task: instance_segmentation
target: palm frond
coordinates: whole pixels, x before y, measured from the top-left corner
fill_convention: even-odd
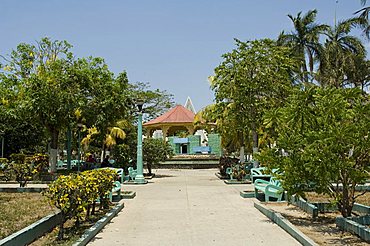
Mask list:
[[[116,144],[116,140],[111,135],[107,134],[105,138],[104,143],[107,147],[110,147]]]
[[[117,127],[111,127],[110,129],[110,133],[109,135],[114,138],[124,139],[126,136],[126,134],[121,128]]]

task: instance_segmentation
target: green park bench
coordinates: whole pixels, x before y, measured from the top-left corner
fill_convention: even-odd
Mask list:
[[[137,174],[137,170],[133,169],[133,167],[129,167],[128,169],[129,177],[131,180],[135,180],[135,178]]]
[[[283,196],[284,190],[281,186],[281,184],[279,180],[277,180],[273,177],[271,177],[269,182],[263,179],[256,179],[254,182],[255,193],[255,197],[257,197],[259,191],[263,192],[265,197],[266,202],[270,201],[270,197],[276,198],[278,200],[276,201],[281,201]]]
[[[229,167],[225,169],[227,170],[225,171],[228,176],[229,174],[230,180],[231,180],[235,179],[233,177],[233,171],[231,167]]]
[[[251,168],[250,171],[250,175],[252,183],[254,183],[256,179],[262,179],[268,181],[272,178],[271,174],[267,174],[266,171],[267,169],[264,167],[260,167],[258,168]],[[272,173],[277,173],[278,171],[278,169],[272,169]]]
[[[116,198],[117,196],[119,201],[121,197],[121,183],[119,181],[115,181],[112,190],[109,195],[109,199],[112,203],[114,195],[112,194],[116,193],[116,197],[115,195]]]

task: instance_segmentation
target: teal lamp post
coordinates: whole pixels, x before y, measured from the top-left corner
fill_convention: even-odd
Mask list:
[[[142,146],[142,111],[144,102],[141,100],[137,100],[136,103],[138,107],[138,124],[137,143],[137,174],[134,182],[137,184],[143,184],[147,183],[143,175],[143,165]]]

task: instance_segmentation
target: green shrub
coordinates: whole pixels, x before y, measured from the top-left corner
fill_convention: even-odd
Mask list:
[[[63,239],[64,231],[64,223],[68,220],[74,218],[76,219],[76,226],[79,226],[80,221],[84,215],[88,218],[91,208],[95,209],[95,202],[99,197],[100,203],[100,207],[108,207],[108,196],[112,189],[114,180],[118,177],[115,171],[107,169],[86,171],[80,174],[72,174],[67,176],[61,175],[55,180],[43,194],[49,199],[50,204],[61,210],[62,219],[59,227],[58,240]]]
[[[30,158],[26,158],[26,155],[22,154],[12,154],[10,157],[11,162],[6,166],[7,172],[10,177],[15,177],[15,179],[20,185],[20,187],[25,187],[28,181],[32,180],[33,173],[33,166],[31,161]]]

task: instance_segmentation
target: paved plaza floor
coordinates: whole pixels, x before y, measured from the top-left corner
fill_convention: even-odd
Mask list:
[[[170,245],[187,246],[228,245],[272,245],[276,246],[285,245],[301,245],[277,225],[273,223],[253,206],[253,199],[244,199],[240,197],[239,192],[246,189],[248,185],[227,185],[215,176],[216,169],[184,170],[170,169],[158,169],[153,172],[157,175],[145,185],[124,185],[122,189],[136,191],[137,195],[133,200],[125,200],[125,207],[88,245],[101,245],[108,246],[112,245],[147,246],[166,246]]]

